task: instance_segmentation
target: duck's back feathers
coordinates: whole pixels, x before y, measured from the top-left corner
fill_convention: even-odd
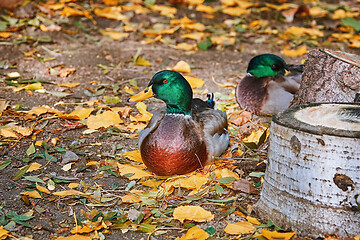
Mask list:
[[[219,110],[208,109],[204,109],[200,111],[194,111],[192,115],[193,119],[198,122],[204,134],[206,142],[207,150],[210,156],[219,156],[227,149],[229,142],[229,135],[227,131],[228,124],[227,119],[226,113]]]

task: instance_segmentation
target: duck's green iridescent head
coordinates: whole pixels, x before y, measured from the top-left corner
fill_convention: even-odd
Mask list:
[[[180,73],[173,71],[168,70],[164,70],[159,72],[154,75],[149,84],[152,88],[153,93],[155,97],[162,100],[166,103],[167,107],[167,113],[174,113],[191,114],[191,106],[193,93],[189,83],[187,81]]]
[[[249,73],[258,78],[263,77],[267,77],[279,75],[285,75],[285,70],[287,66],[285,62],[281,57],[271,54],[263,54],[253,57],[250,62],[247,69],[247,73]]]

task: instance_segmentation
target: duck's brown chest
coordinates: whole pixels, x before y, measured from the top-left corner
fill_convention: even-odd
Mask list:
[[[204,166],[207,160],[207,153],[205,141],[199,125],[189,117],[181,115],[171,114],[167,114],[155,129],[145,137],[140,147],[141,155],[145,164],[150,170],[158,175],[172,175],[188,173]]]

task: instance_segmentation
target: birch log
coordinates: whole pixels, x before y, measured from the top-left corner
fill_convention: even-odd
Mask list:
[[[353,102],[357,93],[360,93],[360,56],[351,54],[345,52],[328,50],[314,50],[308,53],[308,58],[305,63],[304,71],[301,84],[299,89],[296,93],[291,103],[291,106],[309,103],[322,102]]]
[[[266,171],[260,199],[254,208],[263,221],[270,219],[279,227],[296,232],[298,236],[317,238],[335,234],[339,238],[348,238],[360,235],[360,104],[312,104],[293,107],[278,115],[274,118],[271,125],[268,164]]]

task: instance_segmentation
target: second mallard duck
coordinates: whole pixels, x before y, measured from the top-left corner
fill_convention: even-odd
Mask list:
[[[247,74],[239,83],[236,88],[236,99],[240,106],[245,109],[258,115],[264,115],[269,114],[273,115],[286,109],[287,109],[294,94],[298,89],[300,85],[303,65],[287,65],[283,59],[278,56],[271,54],[262,54],[251,59],[247,69]],[[285,75],[285,70],[291,71],[289,74]]]
[[[177,72],[166,70],[155,74],[149,83],[149,87],[137,95],[130,98],[129,102],[139,101],[153,96],[160,99],[166,103],[167,108],[155,113],[145,129],[140,132],[138,142],[143,161],[148,168],[157,175],[167,176],[187,173],[203,167],[214,156],[218,156],[227,149],[229,142],[229,136],[227,130],[227,117],[225,112],[213,109],[213,98],[210,96],[207,102],[202,102],[198,99],[194,102],[192,90],[189,84],[183,76]]]

